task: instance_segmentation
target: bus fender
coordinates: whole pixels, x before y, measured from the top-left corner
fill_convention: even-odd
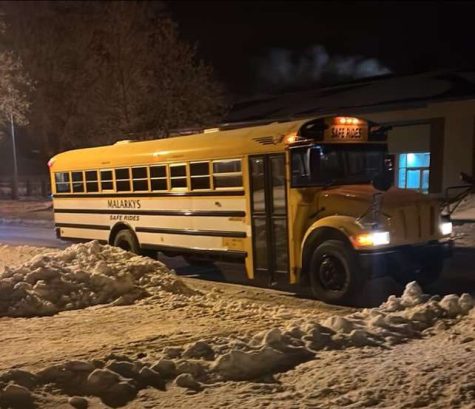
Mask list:
[[[362,226],[357,222],[355,218],[350,216],[334,215],[322,218],[314,222],[307,230],[302,241],[300,255],[301,267],[298,282],[305,284],[308,279],[309,265],[311,256],[315,248],[326,240],[339,240],[348,243],[352,246],[350,237],[362,231]]]

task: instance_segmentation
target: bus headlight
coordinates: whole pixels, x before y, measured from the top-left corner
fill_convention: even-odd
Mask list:
[[[450,235],[452,232],[452,223],[450,222],[445,221],[440,223],[439,228],[442,235],[445,236]]]
[[[356,247],[374,247],[379,246],[386,245],[390,243],[390,236],[389,232],[385,231],[375,231],[373,232],[367,232],[361,233],[353,237],[353,242]]]

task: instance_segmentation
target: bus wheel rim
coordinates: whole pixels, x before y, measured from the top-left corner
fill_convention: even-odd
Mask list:
[[[321,284],[324,289],[334,291],[343,291],[347,285],[348,277],[347,273],[341,260],[333,255],[328,254],[324,254],[322,262],[319,269],[319,279]]]

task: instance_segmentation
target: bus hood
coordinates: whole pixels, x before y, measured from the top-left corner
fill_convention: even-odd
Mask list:
[[[440,210],[437,201],[417,192],[393,187],[386,192],[381,192],[381,221],[392,234],[392,244],[403,244],[421,242],[440,238],[438,227]],[[327,216],[331,214],[336,214],[352,216],[358,219],[364,215],[368,215],[373,200],[373,196],[379,192],[370,185],[346,185],[348,186],[333,187],[321,192],[319,206],[322,210],[321,216]]]
[[[363,185],[349,185],[329,188],[323,192],[323,198],[335,198],[360,201],[370,203],[374,195],[375,194],[380,193],[372,185],[367,184]],[[383,204],[391,207],[395,206],[404,205],[411,203],[415,203],[426,202],[430,200],[427,196],[415,191],[392,187],[387,192],[382,192]]]

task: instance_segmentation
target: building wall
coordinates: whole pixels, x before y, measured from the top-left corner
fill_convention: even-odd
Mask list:
[[[431,173],[429,189],[430,193],[439,194],[443,193],[446,187],[462,184],[458,175],[461,171],[471,174],[475,174],[475,100],[458,101],[428,104],[423,106],[414,106],[403,109],[394,109],[385,111],[373,112],[365,110],[356,110],[351,113],[363,116],[368,119],[383,124],[393,125],[389,138],[389,147],[394,153],[420,151],[431,151]]]

